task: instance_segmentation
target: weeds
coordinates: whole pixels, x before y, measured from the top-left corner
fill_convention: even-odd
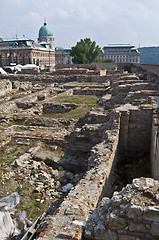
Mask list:
[[[74,103],[78,105],[76,108],[68,112],[60,113],[43,114],[44,117],[60,118],[69,119],[73,119],[80,118],[84,117],[85,114],[91,110],[91,108],[95,107],[97,103],[98,98],[95,96],[77,95],[73,95],[75,96],[58,96],[55,100],[56,102],[63,103]]]

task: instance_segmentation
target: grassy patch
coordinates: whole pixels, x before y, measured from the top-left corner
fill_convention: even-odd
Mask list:
[[[69,85],[73,86],[71,85],[80,86],[85,86],[98,85],[98,83],[96,82],[72,82],[65,84],[69,86]]]
[[[77,104],[92,105],[96,105],[97,101],[97,97],[96,96],[84,95],[74,95],[72,96],[59,96],[55,98],[55,102],[62,103],[73,103]]]
[[[86,113],[90,111],[91,108],[96,106],[98,98],[96,96],[78,95],[75,95],[71,96],[59,96],[53,101],[60,103],[74,103],[78,105],[77,108],[74,109],[68,112],[60,113],[43,114],[44,117],[57,118],[71,119],[82,118]]]
[[[2,163],[5,167],[6,166],[12,163],[15,159],[13,158],[1,158],[0,161],[0,167]],[[2,169],[1,168],[1,170],[2,170]]]
[[[65,113],[60,113],[56,114],[58,113],[47,114],[43,114],[44,117],[56,118],[69,119],[73,119],[80,118],[84,117],[87,112],[89,112],[92,107],[90,106],[81,106],[79,107],[78,107],[75,109]]]
[[[16,120],[12,120],[9,124],[10,125],[24,125],[24,120],[20,119]]]
[[[6,160],[4,158],[0,158],[0,163],[2,163]]]

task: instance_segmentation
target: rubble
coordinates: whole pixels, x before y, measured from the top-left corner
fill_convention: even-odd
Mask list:
[[[158,178],[158,81],[155,76],[149,76],[117,72],[113,72],[108,76],[52,76],[48,74],[42,75],[8,75],[4,77],[0,76],[1,80],[5,86],[0,103],[0,137],[1,157],[0,161],[1,171],[1,185],[0,192],[3,197],[16,190],[22,199],[18,205],[22,214],[17,216],[25,227],[29,223],[22,209],[27,209],[27,214],[31,212],[30,218],[36,222],[38,216],[43,216],[42,212],[48,210],[41,230],[32,229],[35,234],[34,239],[82,239],[83,231],[85,239],[131,239],[135,240],[152,239],[158,238],[158,195],[157,182],[149,177]],[[84,96],[91,100],[80,103]],[[127,184],[133,181],[133,183],[120,190]],[[76,104],[72,101],[76,97]],[[139,178],[143,176],[149,178]],[[93,98],[93,104],[90,103]],[[150,171],[152,167],[152,176]]]
[[[155,180],[151,178],[143,178],[134,179],[132,183],[128,185],[119,192],[114,192],[114,193],[111,199],[107,198],[103,198],[100,203],[98,207],[92,214],[87,222],[85,226],[84,235],[85,239],[105,239],[112,240],[112,235],[114,239],[135,239],[133,240],[142,239],[156,239],[159,237],[159,233],[157,229],[159,218],[158,214],[159,208],[159,202],[158,193],[159,181]]]

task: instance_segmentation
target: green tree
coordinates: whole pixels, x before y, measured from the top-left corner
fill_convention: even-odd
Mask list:
[[[73,63],[78,64],[88,64],[94,62],[98,59],[101,49],[98,44],[97,46],[95,41],[92,42],[90,38],[84,38],[86,39],[82,39],[78,42],[77,42],[76,46],[75,46],[71,48],[71,52],[70,55],[74,58],[72,59]]]
[[[111,59],[98,59],[97,62],[100,63],[112,63],[115,62]]]

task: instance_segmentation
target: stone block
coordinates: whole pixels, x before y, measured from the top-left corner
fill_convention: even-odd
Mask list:
[[[147,232],[148,230],[144,224],[138,223],[130,223],[129,226],[129,231],[136,231],[143,232]]]
[[[154,207],[152,206],[148,207],[147,207],[144,212],[143,217],[143,219],[147,219],[146,220],[159,222],[159,207],[155,206]]]
[[[128,213],[128,217],[132,219],[140,219],[141,220],[142,219],[143,211],[143,209],[139,206],[133,205],[129,208]]]
[[[151,228],[151,230],[150,230],[153,236],[158,236],[159,238],[159,222],[153,222]]]
[[[99,231],[99,228],[97,232],[96,230],[98,229],[96,227],[94,230],[94,235],[95,239],[102,240],[118,240],[118,236],[116,232],[114,231],[103,229]]]
[[[106,224],[110,227],[108,228],[116,230],[118,229],[122,229],[126,227],[127,226],[127,222],[125,218],[120,218],[120,217],[115,215],[115,214],[112,213],[106,216]]]
[[[118,240],[136,240],[136,238],[132,236],[124,235],[119,235],[119,236]]]

